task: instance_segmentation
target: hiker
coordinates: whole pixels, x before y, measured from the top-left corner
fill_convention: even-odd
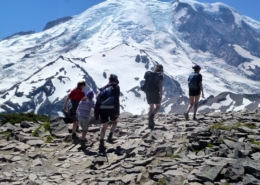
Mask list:
[[[157,65],[152,73],[151,71],[146,72],[144,77],[146,81],[145,82],[146,86],[144,90],[146,94],[146,98],[149,105],[149,110],[148,114],[149,126],[150,129],[154,129],[155,124],[154,119],[154,118],[156,114],[159,110],[161,106],[162,97],[163,93],[162,91],[163,89],[162,85],[163,81],[163,66],[161,65]]]
[[[112,124],[109,135],[107,139],[107,142],[111,143],[113,142],[112,138],[115,130],[117,126],[118,119],[120,114],[120,104],[119,100],[120,94],[120,90],[118,78],[115,74],[111,74],[109,78],[109,83],[105,86],[103,88],[99,89],[100,91],[97,96],[97,100],[95,108],[95,117],[98,121],[100,116],[102,127],[100,134],[100,139],[99,152],[102,153],[106,151],[106,148],[104,142],[104,140],[105,134],[110,120]]]
[[[88,91],[86,94],[86,95],[80,102],[77,109],[77,116],[79,124],[82,129],[82,137],[80,139],[80,143],[82,147],[84,147],[86,142],[86,135],[88,130],[89,124],[89,120],[90,114],[92,107],[94,110],[94,106],[95,104],[93,100],[94,95],[93,91]]]
[[[189,95],[190,103],[188,107],[186,114],[185,112],[184,115],[186,120],[189,120],[189,112],[193,106],[194,104],[194,111],[193,120],[197,121],[196,114],[198,109],[198,105],[200,98],[201,94],[203,99],[204,98],[204,94],[202,82],[202,76],[200,73],[201,67],[198,65],[196,65],[192,67],[194,70],[194,72],[190,74],[189,79],[188,77]]]
[[[86,86],[86,84],[84,80],[77,82],[77,87],[72,90],[68,96],[64,104],[63,110],[65,113],[66,114],[70,116],[73,122],[72,137],[72,139],[75,139],[77,135],[76,136],[76,132],[78,124],[78,123],[76,115],[76,111],[78,107],[79,102],[85,97],[85,95],[84,91],[83,91]],[[70,99],[71,106],[68,112],[67,109],[67,104]]]

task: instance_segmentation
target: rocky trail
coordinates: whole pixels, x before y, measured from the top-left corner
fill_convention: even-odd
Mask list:
[[[260,184],[260,113],[243,110],[239,112],[229,113],[211,113],[198,116],[199,121],[185,121],[183,115],[165,114],[157,115],[155,129],[151,131],[148,127],[147,117],[134,115],[127,113],[122,114],[115,135],[113,144],[106,143],[107,149],[106,154],[98,154],[99,137],[100,125],[91,124],[87,137],[86,147],[82,148],[76,141],[70,141],[71,124],[65,124],[62,119],[54,119],[48,124],[39,122],[35,123],[25,121],[14,125],[7,123],[0,127],[0,184],[11,184],[15,185],[22,184],[30,185],[43,184],[48,185],[57,184],[72,185],[76,184],[97,185],[121,185],[128,184],[133,185],[137,184],[148,185],[198,185],[202,184],[209,185],[255,185]]]

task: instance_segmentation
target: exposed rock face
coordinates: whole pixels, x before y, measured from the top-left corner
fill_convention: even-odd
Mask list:
[[[250,61],[250,59],[244,57],[238,54],[232,45],[236,44],[241,46],[248,51],[252,51],[251,52],[253,56],[260,57],[260,41],[255,38],[260,36],[259,32],[247,24],[242,20],[240,24],[236,19],[234,10],[224,6],[219,5],[219,11],[210,13],[202,6],[198,5],[196,8],[196,12],[189,3],[179,3],[174,13],[178,13],[184,9],[188,12],[184,17],[181,18],[181,23],[178,31],[185,33],[185,38],[190,44],[194,49],[212,53],[219,57],[223,59],[230,65],[237,67],[242,63]],[[259,79],[259,77],[255,76],[254,79]]]
[[[60,18],[49,22],[47,23],[43,30],[44,31],[58,25],[68,21],[72,19],[74,17],[68,16],[66,17]]]
[[[199,112],[201,113],[205,113],[218,111],[222,112],[235,111],[239,107],[245,107],[245,109],[252,111],[256,110],[259,107],[260,103],[260,95],[256,94],[236,94],[228,92],[224,92],[215,97],[213,96],[210,97],[205,100],[202,100],[199,104]]]
[[[52,119],[50,125],[50,131],[52,135],[40,137],[31,137],[32,132],[39,127],[41,123],[24,122],[11,126],[7,123],[0,128],[0,135],[6,131],[10,132],[8,139],[1,137],[0,148],[1,152],[0,157],[0,178],[1,184],[69,184],[103,184],[112,185],[141,184],[151,185],[162,184],[177,185],[230,184],[234,185],[253,184],[259,184],[260,165],[258,156],[260,151],[260,114],[243,110],[232,114],[214,113],[199,115],[199,121],[184,121],[183,115],[171,114],[158,114],[155,119],[156,125],[154,130],[149,131],[147,117],[133,115],[129,113],[122,114],[113,138],[113,143],[104,143],[107,147],[106,153],[98,155],[100,125],[90,125],[85,148],[81,146],[78,139],[72,140],[68,136],[73,124],[64,124],[61,119]],[[45,139],[58,134],[58,138],[49,141]]]
[[[18,32],[14,34],[3,39],[4,40],[10,39],[11,38],[15,36],[20,36],[33,34],[36,32],[34,31],[25,31],[27,32],[22,31],[20,32]]]

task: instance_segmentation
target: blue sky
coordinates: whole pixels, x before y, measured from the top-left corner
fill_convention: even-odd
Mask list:
[[[80,14],[88,8],[103,1],[104,0],[0,0],[0,39],[11,35],[16,32],[33,30],[37,32],[41,31],[44,27],[46,23],[52,20],[63,17],[67,16]],[[233,7],[243,14],[253,18],[254,19],[260,21],[260,13],[259,9],[260,5],[260,0],[198,0],[201,2],[206,2],[211,3],[220,1],[229,5]]]

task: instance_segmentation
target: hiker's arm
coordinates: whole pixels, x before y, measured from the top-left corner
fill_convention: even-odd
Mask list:
[[[115,100],[115,109],[116,117],[118,118],[120,114],[120,99],[119,101],[120,95],[120,88],[118,85],[116,89]]]
[[[63,109],[64,110],[66,111],[67,109],[67,104],[70,98],[69,95],[68,95],[66,99],[64,104]]]
[[[159,83],[159,87],[160,97],[160,101],[162,101],[163,90],[162,83],[164,81],[160,80]]]
[[[202,81],[200,83],[200,89],[202,94],[202,98],[204,98],[204,91]]]

